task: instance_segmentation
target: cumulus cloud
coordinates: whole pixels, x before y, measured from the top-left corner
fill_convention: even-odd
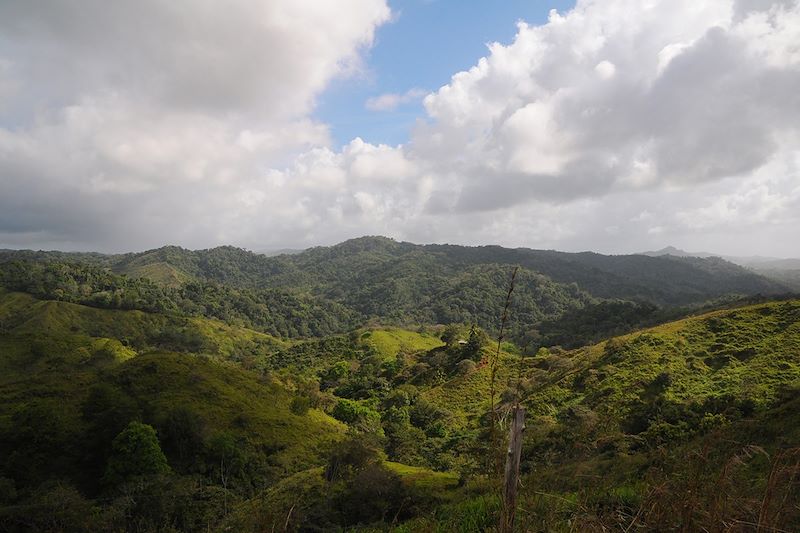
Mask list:
[[[261,2],[242,0],[226,3],[224,10],[214,3],[146,1],[129,4],[88,0],[78,9],[68,1],[40,4],[14,0],[0,4],[0,238],[7,245],[68,244],[92,248],[119,249],[157,245],[166,241],[198,246],[228,241],[242,243],[262,217],[277,220],[285,206],[255,214],[252,206],[279,198],[271,190],[274,171],[296,162],[299,153],[329,144],[328,127],[309,118],[315,99],[331,80],[360,70],[363,50],[371,46],[376,28],[392,15],[384,0],[345,0],[337,3],[303,0]]]
[[[421,89],[414,88],[400,94],[396,93],[387,93],[374,97],[368,99],[365,104],[366,109],[373,111],[390,111],[394,110],[400,106],[420,100],[424,97],[427,93]]]
[[[420,151],[438,155],[440,163],[465,166],[462,209],[479,209],[478,196],[490,204],[498,200],[487,195],[485,182],[490,176],[499,195],[504,187],[517,188],[518,194],[506,195],[499,203],[526,202],[533,196],[562,200],[664,186],[687,186],[734,176],[746,176],[764,165],[774,154],[795,148],[793,135],[783,144],[786,134],[796,133],[800,110],[797,88],[800,84],[800,64],[796,57],[800,34],[797,4],[754,4],[742,15],[730,1],[679,1],[672,2],[584,1],[564,16],[552,11],[548,25],[538,26],[521,25],[512,45],[492,44],[490,54],[469,71],[456,74],[449,84],[424,100],[432,122],[419,130],[414,142]]]
[[[409,239],[628,252],[667,243],[737,254],[744,243],[760,253],[800,253],[795,234],[800,210],[800,127],[800,6],[796,0],[652,0],[581,0],[568,13],[551,12],[548,22],[537,27],[520,22],[513,43],[494,43],[472,69],[454,74],[447,85],[424,97],[425,114],[403,146],[376,145],[357,138],[338,151],[331,148],[326,125],[311,119],[315,100],[333,78],[358,72],[376,29],[392,16],[384,0],[233,2],[221,12],[210,4],[144,1],[134,7],[95,1],[77,10],[60,1],[48,6],[15,0],[0,4],[0,245],[66,247],[117,250],[157,246],[170,241],[194,248],[226,243],[250,246],[294,247],[333,242],[361,234],[384,234]],[[365,104],[368,109],[385,112],[423,96],[417,88],[404,93],[379,95]]]

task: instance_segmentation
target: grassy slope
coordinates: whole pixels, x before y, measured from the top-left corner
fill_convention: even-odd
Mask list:
[[[134,349],[139,348],[150,348],[154,342],[158,342],[158,333],[167,329],[180,330],[184,337],[194,337],[196,343],[204,354],[228,358],[244,345],[255,342],[267,348],[282,348],[287,346],[286,342],[266,334],[228,325],[218,320],[199,318],[192,318],[146,313],[141,311],[113,310],[101,309],[64,302],[38,300],[28,294],[9,292],[0,289],[0,332],[24,342],[28,342],[40,335],[64,339],[73,337],[80,338],[109,339],[126,343]]]
[[[165,286],[175,288],[179,287],[184,283],[191,280],[192,277],[179,269],[168,263],[160,260],[159,262],[147,263],[140,265],[129,265],[122,273],[134,278],[148,278],[157,283]]]
[[[150,409],[162,412],[180,405],[188,406],[200,413],[206,424],[216,431],[226,431],[241,436],[254,443],[275,449],[275,461],[288,472],[295,472],[318,463],[330,444],[344,435],[344,425],[313,408],[301,416],[291,413],[289,407],[292,397],[279,383],[260,380],[251,374],[234,367],[222,366],[201,358],[175,354],[152,353],[140,356],[119,366],[110,373],[111,379],[122,386],[129,395],[148,404]]]
[[[442,341],[435,335],[414,332],[397,328],[385,328],[369,330],[361,335],[361,340],[366,343],[370,344],[387,360],[393,360],[401,351],[409,354],[432,349],[442,345]]]
[[[299,472],[282,480],[259,496],[243,503],[238,507],[229,521],[228,527],[240,531],[250,531],[281,530],[285,522],[294,514],[300,514],[331,495],[330,490],[324,476],[324,468],[318,467]],[[382,464],[399,477],[406,486],[412,487],[418,497],[440,502],[450,501],[458,497],[458,476],[452,473],[436,472],[423,468],[387,461]]]
[[[485,349],[483,361],[469,374],[455,376],[443,383],[422,392],[421,397],[431,403],[452,413],[452,424],[458,427],[477,427],[483,414],[487,412],[490,406],[491,372],[489,358],[494,356],[492,349]],[[499,402],[500,396],[515,374],[517,359],[511,357],[508,353],[502,352],[496,375],[496,402]]]
[[[260,339],[268,346],[280,343],[263,334],[229,326],[213,320],[176,318],[131,311],[102,310],[61,302],[38,301],[25,294],[2,292],[0,296],[0,434],[11,435],[16,429],[15,416],[34,406],[41,406],[57,426],[54,438],[63,438],[64,442],[77,443],[88,428],[81,415],[83,405],[94,383],[114,384],[137,403],[147,422],[152,423],[170,409],[184,407],[200,415],[208,435],[225,432],[246,440],[255,448],[274,450],[272,459],[276,467],[286,472],[294,472],[320,463],[328,445],[344,436],[345,426],[314,408],[301,417],[290,412],[291,394],[279,383],[261,378],[234,365],[195,355],[154,351],[139,354],[116,339],[146,337],[149,331],[171,324],[195,332],[219,359],[227,358],[241,344]],[[41,469],[70,477],[81,469],[77,465],[57,465],[58,457],[46,457]],[[37,430],[51,432],[42,424]]]
[[[770,449],[800,444],[799,399],[786,396],[786,390],[800,385],[800,303],[799,299],[719,311],[663,325],[570,352],[552,352],[523,360],[524,396],[529,415],[526,450],[569,433],[580,446],[542,464],[540,456],[529,456],[527,466],[538,472],[529,485],[569,497],[588,477],[599,476],[611,484],[625,485],[650,461],[639,446],[645,437],[628,427],[633,413],[643,405],[658,402],[681,409],[719,399],[753,400],[754,413],[741,418],[716,421],[725,442],[756,443]],[[199,412],[213,431],[229,431],[275,450],[275,461],[286,472],[296,472],[263,497],[269,503],[274,493],[286,496],[299,487],[315,493],[320,482],[319,470],[305,470],[321,463],[324,448],[343,434],[345,427],[316,410],[300,418],[287,409],[292,396],[278,383],[258,379],[254,374],[197,356],[147,351],[149,332],[167,327],[183,329],[202,339],[203,352],[226,360],[257,340],[266,348],[284,346],[278,339],[212,320],[154,315],[133,311],[109,311],[60,302],[42,302],[23,294],[0,291],[0,431],[10,431],[12,414],[35,399],[51,407],[76,436],[86,429],[79,413],[89,387],[100,379],[115,383],[153,412],[183,405]],[[489,367],[484,363],[465,375],[454,375],[442,383],[421,388],[421,398],[452,412],[452,426],[475,428],[488,405]],[[436,337],[393,328],[364,331],[359,342],[369,343],[388,361],[400,351],[419,354],[441,345]],[[445,491],[455,476],[392,463],[385,464],[408,482]],[[504,351],[498,371],[498,394],[516,379],[519,359]],[[673,447],[694,446],[704,435],[690,434],[674,442]],[[616,443],[612,453],[602,446],[611,441]]]
[[[597,531],[629,527],[639,509],[639,527],[680,529],[680,524],[703,524],[711,512],[733,520],[758,521],[760,503],[767,489],[771,463],[784,451],[800,445],[800,299],[714,312],[670,323],[569,352],[541,354],[524,362],[524,402],[528,411],[519,517],[522,530]],[[653,447],[644,444],[649,433],[632,434],[626,423],[640,406],[664,403],[664,422],[669,418],[666,405],[679,412],[693,405],[712,405],[733,399],[734,403],[752,400],[753,412],[720,420],[707,429],[691,431]],[[479,531],[495,525],[500,508],[494,492],[470,494],[466,492],[452,503],[398,527],[396,531]],[[422,393],[424,398],[452,411],[455,423],[477,424],[477,417],[488,405],[488,367],[479,367],[469,375],[455,377]],[[497,380],[502,384],[515,379],[517,361],[505,355]],[[786,497],[789,507],[799,503],[789,481],[779,478],[775,490]],[[797,512],[782,525],[795,524]],[[551,442],[550,454],[541,451]],[[652,422],[659,422],[658,409]]]
[[[556,368],[548,372],[534,372],[532,376],[537,389],[525,400],[530,412],[539,415],[551,415],[570,405],[585,405],[615,419],[625,415],[632,403],[652,396],[654,381],[663,373],[669,374],[662,394],[669,401],[688,403],[729,394],[741,399],[750,398],[759,406],[766,406],[773,402],[780,388],[800,381],[800,301],[770,303],[731,310],[719,311],[671,323],[614,339],[600,344],[563,355],[552,355],[540,359],[540,363]]]

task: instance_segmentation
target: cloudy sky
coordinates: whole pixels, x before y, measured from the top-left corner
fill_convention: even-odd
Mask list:
[[[800,256],[800,0],[588,0],[584,1],[336,0],[233,0],[221,4],[210,0],[46,0],[1,0],[0,5],[0,247],[114,251],[142,250],[170,243],[198,249],[228,243],[258,250],[328,244],[364,234],[381,234],[409,241],[490,244],[624,253],[673,245],[692,250],[745,255]]]

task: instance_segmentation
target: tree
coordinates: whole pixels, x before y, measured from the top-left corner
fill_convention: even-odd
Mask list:
[[[197,456],[202,452],[205,443],[206,429],[205,420],[198,414],[185,406],[177,406],[166,413],[163,417],[158,420],[158,433],[162,436],[163,448],[176,468],[180,472],[190,471],[198,466]]]
[[[459,333],[459,327],[454,324],[448,324],[445,328],[440,337],[443,342],[449,347],[458,341]]]
[[[118,485],[138,477],[170,473],[171,471],[166,458],[159,444],[155,429],[149,425],[133,421],[121,432],[115,438],[112,444],[112,452],[108,462],[104,480],[111,485]]]
[[[473,324],[470,329],[469,336],[466,344],[464,345],[462,353],[464,359],[470,359],[476,361],[480,361],[481,357],[481,350],[487,339],[486,334],[479,328]]]

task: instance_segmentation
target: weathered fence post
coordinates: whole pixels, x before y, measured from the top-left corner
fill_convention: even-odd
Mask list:
[[[513,414],[509,432],[509,439],[505,470],[505,475],[503,491],[503,502],[501,532],[508,533],[513,532],[517,499],[517,493],[523,436],[525,416],[525,408],[516,405],[513,409]]]

